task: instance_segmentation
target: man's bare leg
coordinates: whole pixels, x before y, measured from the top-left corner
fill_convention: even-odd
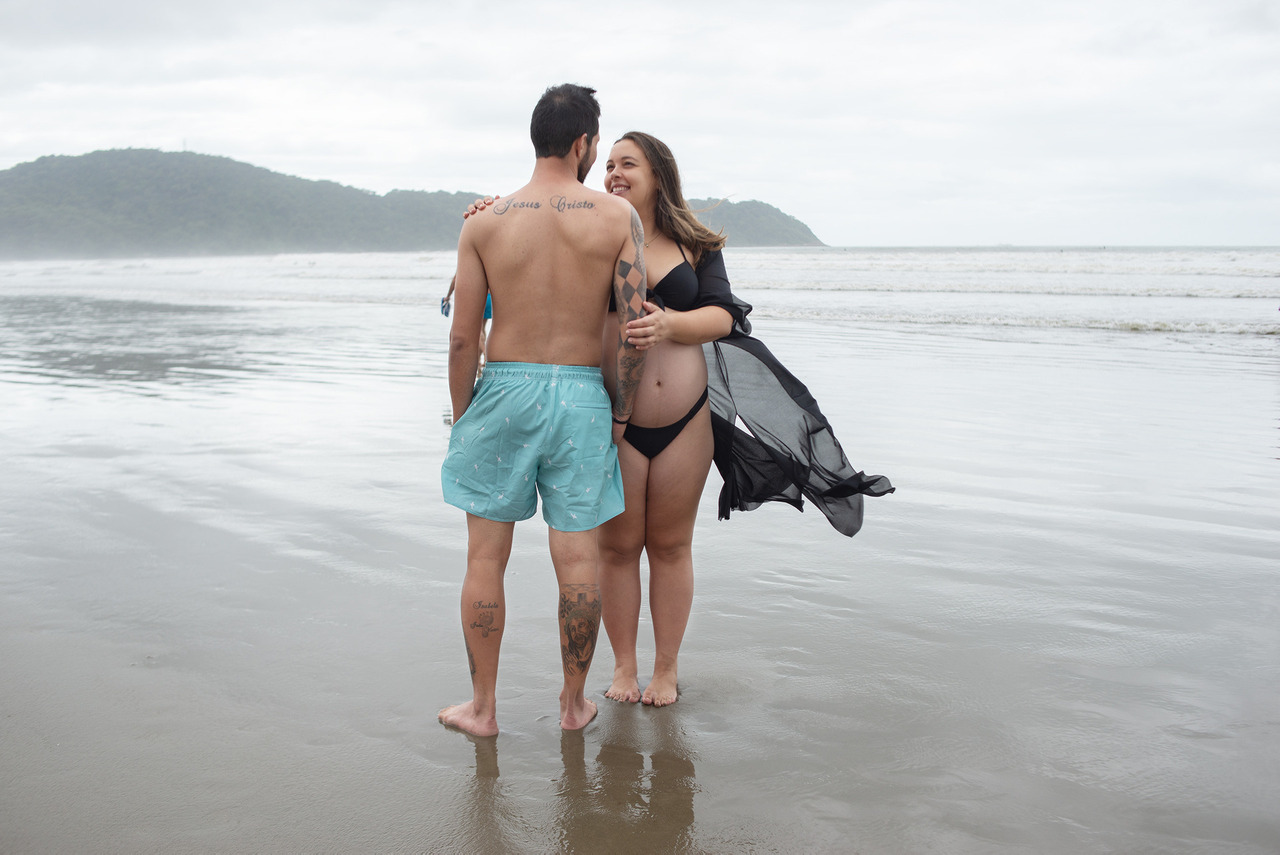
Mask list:
[[[438,717],[442,723],[478,736],[492,736],[498,732],[496,717],[496,684],[501,642],[505,624],[504,576],[512,545],[514,523],[493,522],[468,514],[468,546],[467,569],[461,596],[461,617],[473,688],[473,700],[441,710]]]
[[[600,589],[597,580],[598,551],[595,531],[567,532],[549,529],[549,546],[559,585],[558,620],[559,624],[564,684],[560,697],[561,727],[565,730],[577,730],[586,726],[597,715],[597,705],[584,697],[585,684],[597,641],[601,611]]]

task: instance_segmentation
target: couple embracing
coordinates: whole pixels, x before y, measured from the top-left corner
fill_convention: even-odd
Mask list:
[[[721,251],[724,241],[699,222],[684,201],[674,159],[665,145],[647,134],[628,133],[613,146],[606,165],[605,193],[588,190],[582,184],[597,157],[600,109],[591,89],[567,83],[547,90],[533,111],[530,131],[537,158],[530,183],[466,219],[459,241],[455,305],[449,345],[449,382],[454,421],[441,479],[446,501],[467,512],[468,556],[461,600],[462,623],[473,688],[472,700],[440,711],[440,722],[478,736],[496,735],[496,674],[507,614],[503,580],[516,522],[534,516],[540,495],[559,592],[558,613],[564,679],[559,720],[565,730],[585,728],[598,711],[584,691],[602,617],[616,660],[607,698],[663,706],[677,699],[677,659],[693,597],[692,536],[697,507],[714,454],[726,481],[720,515],[776,499],[797,504],[801,492],[817,504],[839,530],[838,515],[861,514],[861,495],[892,491],[886,479],[853,473],[833,437],[835,483],[811,483],[794,471],[831,468],[788,465],[810,452],[809,435],[831,431],[815,405],[795,414],[797,442],[767,449],[734,424],[741,416],[721,376],[710,378],[704,346],[731,335],[749,342],[748,306],[731,295]],[[638,560],[648,554],[656,655],[653,678],[643,692],[639,688],[636,643],[642,595]],[[494,311],[483,377],[476,383],[485,302],[491,296]],[[771,416],[787,408],[765,403]]]

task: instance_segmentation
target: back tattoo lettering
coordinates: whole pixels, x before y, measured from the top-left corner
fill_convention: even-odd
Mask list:
[[[530,202],[507,199],[502,199],[497,202],[493,209],[495,215],[501,215],[513,208],[517,209],[526,208],[537,209],[541,207],[541,203],[537,201]]]
[[[550,202],[553,208],[558,212],[562,212],[573,209],[594,209],[595,205],[593,202],[582,200],[570,200],[561,195],[556,195],[551,198]]]

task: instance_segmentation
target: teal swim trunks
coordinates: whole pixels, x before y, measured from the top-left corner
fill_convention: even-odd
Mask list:
[[[537,509],[537,495],[542,496],[543,518],[552,529],[569,532],[591,530],[624,510],[624,496],[616,448],[612,441],[611,403],[598,368],[511,362],[489,362],[466,410],[454,423],[441,475],[444,498],[448,503],[477,516],[494,521],[513,522],[531,518]]]

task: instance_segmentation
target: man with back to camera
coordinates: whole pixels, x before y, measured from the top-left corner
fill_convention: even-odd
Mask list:
[[[450,333],[449,376],[454,422],[441,478],[445,501],[467,512],[468,557],[460,602],[474,698],[439,712],[440,722],[478,736],[496,735],[496,678],[506,615],[503,580],[516,522],[532,517],[540,494],[559,591],[558,615],[564,684],[560,697],[560,726],[568,731],[583,728],[596,716],[596,704],[584,697],[584,686],[598,636],[600,614],[595,527],[623,511],[624,502],[616,446],[628,420],[643,367],[643,354],[627,343],[626,323],[641,316],[646,293],[642,227],[635,211],[625,200],[585,188],[582,183],[596,158],[600,111],[592,89],[567,83],[547,89],[534,109],[530,128],[536,159],[530,183],[465,221],[459,240],[454,316]],[[612,293],[617,305],[619,329],[615,359],[605,359],[608,388],[601,370],[601,329]],[[494,305],[484,378],[476,384],[479,334],[487,295]]]

